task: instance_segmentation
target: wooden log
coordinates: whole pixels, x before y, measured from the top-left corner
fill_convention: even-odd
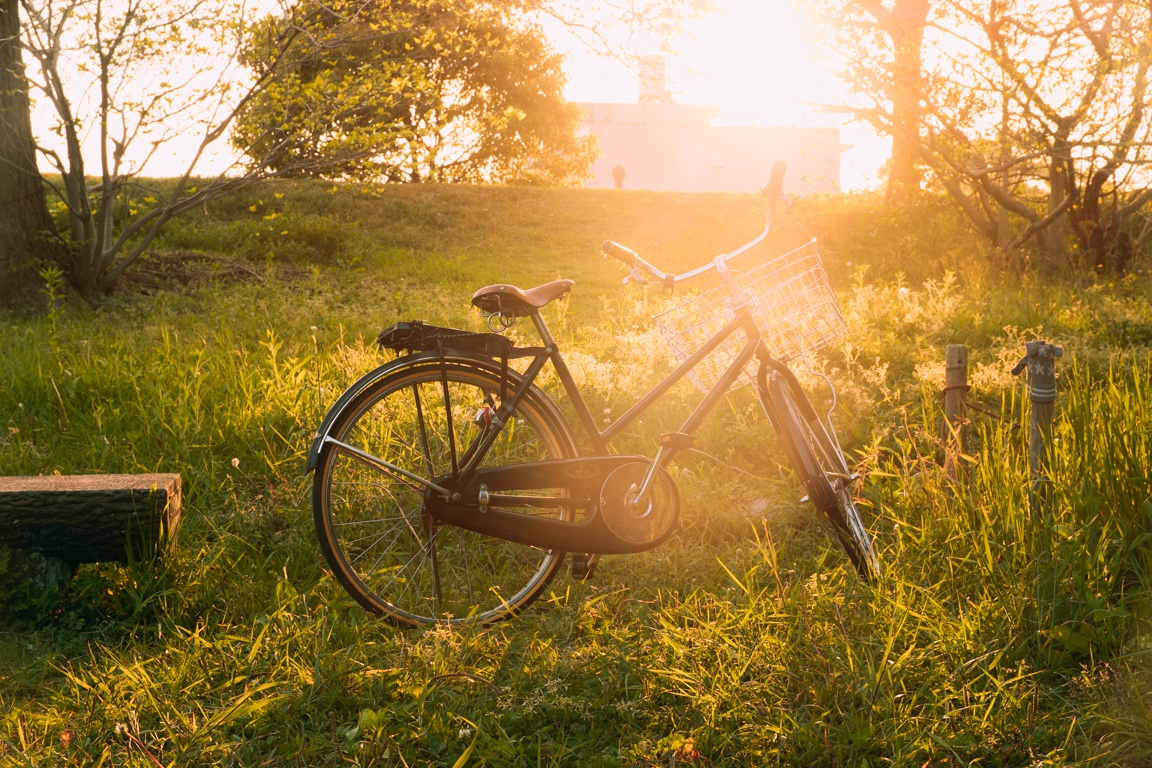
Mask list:
[[[953,344],[946,347],[946,377],[944,390],[945,396],[945,418],[942,428],[942,437],[945,444],[945,471],[950,478],[955,479],[960,455],[965,450],[965,426],[967,422],[965,410],[966,393],[969,389],[968,380],[968,351],[966,346]]]
[[[138,560],[161,554],[174,543],[181,512],[181,478],[179,474],[137,474],[18,477],[0,477],[0,545],[19,551],[34,552],[74,565],[82,563]]]

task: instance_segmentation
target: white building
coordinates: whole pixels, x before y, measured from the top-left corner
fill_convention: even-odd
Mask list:
[[[714,107],[673,104],[665,84],[663,58],[655,56],[640,58],[640,99],[638,103],[582,103],[586,118],[583,130],[596,136],[601,154],[592,167],[592,178],[584,184],[589,187],[699,192],[755,192],[768,180],[773,163],[781,159],[788,164],[784,190],[791,193],[836,192],[840,190],[840,154],[843,149],[838,128],[815,128],[712,125],[720,110]]]
[[[597,137],[601,155],[592,165],[592,178],[584,183],[588,187],[700,192],[755,192],[768,180],[772,164],[779,159],[788,164],[784,190],[790,193],[837,192],[840,188],[840,154],[843,149],[838,128],[763,127],[759,126],[712,126],[712,122],[719,112],[718,108],[653,102],[583,104],[586,114],[585,130]],[[613,169],[623,169],[622,183],[617,184]]]

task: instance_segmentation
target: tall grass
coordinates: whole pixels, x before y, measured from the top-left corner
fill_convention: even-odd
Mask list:
[[[1036,286],[1026,302],[961,242],[945,262],[905,269],[922,240],[955,226],[933,218],[921,231],[869,217],[865,201],[808,203],[853,330],[848,347],[817,363],[838,384],[840,435],[864,472],[859,489],[889,574],[877,589],[859,584],[826,526],[805,506],[749,391],[732,394],[675,472],[684,500],[683,528],[666,546],[642,555],[606,559],[590,584],[559,577],[545,602],[512,622],[484,629],[401,631],[367,616],[326,576],[312,531],[304,453],[325,409],[349,382],[384,359],[369,343],[381,326],[408,317],[479,327],[466,308],[471,289],[488,282],[581,277],[573,297],[548,317],[597,413],[618,414],[668,368],[647,320],[659,297],[613,286],[617,272],[589,255],[603,236],[650,246],[667,227],[685,242],[660,247],[669,263],[684,265],[754,219],[755,200],[523,190],[403,189],[378,197],[287,185],[217,209],[169,236],[172,249],[230,250],[227,233],[268,222],[249,206],[326,217],[324,239],[289,254],[297,270],[285,271],[276,249],[254,256],[253,280],[125,299],[98,311],[66,310],[44,318],[6,318],[6,353],[0,360],[0,463],[6,473],[178,471],[185,477],[186,512],[177,550],[161,567],[84,566],[66,603],[33,624],[0,630],[0,763],[19,765],[506,765],[1106,765],[1152,761],[1152,722],[1147,711],[1152,447],[1152,364],[1147,357],[1148,284],[1143,277],[1113,284]],[[1006,375],[1030,332],[1056,339],[1068,349],[1046,482],[1036,488],[1028,474],[1021,386]],[[939,469],[942,346],[955,340],[972,346],[974,397],[1004,418],[973,414],[972,442],[958,482]],[[699,395],[686,385],[621,441],[620,450],[650,452],[657,434],[675,428]],[[849,240],[847,225],[901,233],[869,248]],[[541,257],[518,264],[508,250],[546,241]]]

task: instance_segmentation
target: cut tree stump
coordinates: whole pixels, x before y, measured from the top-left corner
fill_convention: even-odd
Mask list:
[[[174,543],[181,514],[181,478],[179,474],[133,474],[18,477],[0,477],[0,545],[20,553],[38,553],[74,567],[80,563],[141,560],[165,553]]]

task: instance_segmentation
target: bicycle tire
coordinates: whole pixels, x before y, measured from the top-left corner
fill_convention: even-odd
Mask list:
[[[807,409],[801,408],[789,383],[783,376],[774,372],[768,377],[762,365],[758,380],[758,394],[811,501],[831,522],[839,541],[860,577],[870,583],[877,583],[882,577],[882,567],[874,545],[848,489],[851,474],[841,453],[835,445],[809,405]],[[812,412],[806,417],[804,410]]]
[[[561,567],[565,553],[508,542],[437,521],[425,510],[423,488],[411,480],[366,463],[337,443],[326,441],[319,453],[313,484],[314,520],[322,551],[337,580],[361,606],[400,625],[475,622],[486,624],[513,616],[538,598]],[[425,360],[393,370],[353,399],[334,416],[329,437],[429,479],[451,473],[454,453],[458,462],[482,428],[475,418],[485,406],[497,410],[502,392],[510,396],[518,379],[514,376],[502,388],[500,375],[482,362]],[[484,467],[577,455],[573,432],[541,390],[531,385],[479,466]],[[571,507],[537,511],[561,519],[573,519]]]

